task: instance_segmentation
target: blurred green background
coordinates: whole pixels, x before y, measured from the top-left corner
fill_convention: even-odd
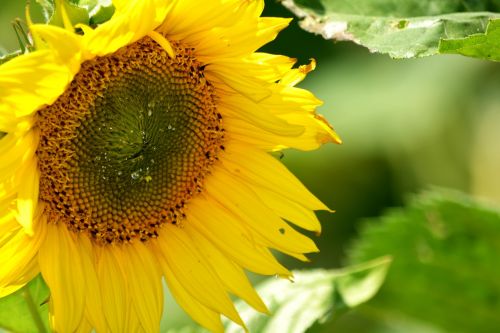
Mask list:
[[[285,54],[298,59],[299,64],[307,63],[311,57],[317,60],[318,66],[302,84],[325,102],[319,110],[333,125],[344,141],[343,145],[327,145],[314,152],[286,151],[282,160],[310,189],[330,207],[336,210],[335,214],[319,213],[324,229],[322,235],[315,238],[322,252],[311,256],[312,263],[305,264],[286,258],[281,258],[290,268],[339,267],[345,263],[347,250],[367,218],[380,216],[387,208],[403,205],[408,196],[434,186],[455,189],[500,203],[500,156],[498,152],[500,148],[500,67],[494,63],[457,56],[442,56],[410,60],[393,60],[386,56],[370,54],[366,49],[351,43],[334,43],[302,31],[295,20],[290,27],[281,33],[276,41],[264,48],[267,52]],[[411,325],[401,326],[403,319],[369,314],[362,308],[336,321],[328,331],[345,332],[408,332]],[[24,0],[0,0],[0,53],[17,49],[17,41],[10,22],[16,17],[24,17]],[[275,0],[266,1],[265,16],[291,17],[290,13]],[[171,310],[167,325],[181,326],[187,319],[177,310]],[[446,332],[426,323],[412,326],[415,332]],[[424,296],[414,302],[424,302]]]

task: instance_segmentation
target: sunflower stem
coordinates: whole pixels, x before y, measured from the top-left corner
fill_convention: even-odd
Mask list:
[[[30,292],[28,285],[27,285],[23,287],[22,294],[25,300],[36,327],[37,327],[39,333],[47,333],[45,326],[39,312],[37,307]]]

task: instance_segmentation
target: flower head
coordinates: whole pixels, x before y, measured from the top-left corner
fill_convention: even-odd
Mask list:
[[[260,17],[264,1],[218,0],[152,0],[114,1],[117,10],[110,20],[94,29],[81,25],[74,28],[64,15],[66,28],[36,24],[29,27],[37,43],[37,50],[9,61],[0,67],[0,131],[7,133],[0,143],[0,297],[17,290],[40,272],[50,288],[51,325],[57,332],[90,331],[93,327],[99,332],[158,331],[162,309],[162,277],[178,302],[198,323],[215,332],[223,331],[220,314],[244,326],[228,294],[234,294],[264,313],[267,309],[247,279],[244,270],[266,275],[290,276],[290,272],[274,259],[271,248],[305,261],[305,254],[318,250],[312,241],[291,227],[289,223],[318,233],[321,229],[313,210],[328,210],[269,152],[289,148],[312,150],[324,143],[340,141],[327,122],[313,111],[320,102],[308,91],[294,87],[315,65],[292,68],[295,61],[287,57],[256,52],[290,22],[286,19]]]

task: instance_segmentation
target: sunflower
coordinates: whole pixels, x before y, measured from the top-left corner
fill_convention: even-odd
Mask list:
[[[62,10],[65,28],[32,23],[30,27],[37,49],[0,66],[0,131],[6,133],[0,143],[0,297],[10,294],[41,273],[50,290],[50,324],[56,332],[118,332],[158,332],[163,303],[162,278],[167,283],[175,299],[195,321],[213,332],[223,332],[220,314],[245,327],[229,296],[236,295],[261,313],[268,311],[246,277],[245,270],[261,274],[288,277],[292,274],[273,257],[272,249],[305,261],[305,254],[318,251],[314,243],[288,223],[318,233],[321,227],[313,211],[329,209],[310,193],[270,152],[291,148],[310,151],[327,142],[340,142],[330,125],[314,111],[321,102],[306,90],[294,87],[314,67],[314,63],[293,69],[295,59],[256,51],[289,23],[289,19],[260,17],[264,1],[218,0],[114,0],[115,13],[109,21],[97,27],[73,26]]]

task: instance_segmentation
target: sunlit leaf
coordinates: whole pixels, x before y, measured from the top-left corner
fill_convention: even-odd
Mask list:
[[[46,303],[49,295],[49,291],[42,278],[38,276],[25,287],[10,295],[0,299],[0,330],[3,329],[9,332],[23,333],[40,332],[39,326],[36,325],[36,317],[41,320],[40,325],[45,328],[45,332],[49,332],[48,319],[48,306]]]
[[[64,26],[62,16],[62,12],[58,9],[63,7],[70,20],[73,24],[81,23],[88,24],[89,20],[89,15],[88,11],[85,7],[78,5],[78,1],[74,0],[60,0],[61,7],[56,7],[56,0],[35,0],[41,6],[43,15],[46,22],[53,25]]]
[[[61,7],[56,7],[48,23],[54,25],[60,26],[64,26],[62,10],[66,11],[67,16],[73,25],[80,24],[78,23],[85,24],[89,24],[90,19],[89,12],[85,7],[80,6],[74,1],[65,0],[61,2]]]
[[[368,220],[358,240],[355,244],[350,255],[352,262],[362,262],[381,255],[391,254],[394,260],[386,281],[378,295],[370,304],[379,317],[398,314],[437,326],[448,332],[466,332],[489,333],[500,327],[500,269],[498,265],[498,255],[500,251],[500,212],[461,194],[444,192],[427,193],[414,199],[407,208],[394,210],[380,219]]]
[[[496,61],[500,61],[500,20],[496,19],[489,22],[486,33],[472,35],[468,37],[459,39],[448,39],[442,40],[439,46],[439,51],[442,53],[456,53],[471,57],[486,59]]]
[[[76,3],[81,7],[86,8],[88,12],[90,17],[89,22],[90,25],[94,25],[103,23],[110,19],[114,12],[114,8],[113,4],[111,0],[77,0]]]
[[[53,0],[35,0],[35,2],[41,6],[43,15],[45,19],[46,22],[49,22],[54,13],[55,7],[55,1]]]
[[[298,333],[305,332],[315,324],[322,324],[348,309],[367,301],[376,294],[384,280],[388,268],[390,264],[390,258],[385,257],[351,267],[335,270],[315,270],[294,272],[294,282],[273,278],[269,279],[256,288],[268,306],[272,316],[261,315],[242,303],[238,304],[241,313],[251,332],[259,332],[264,333],[279,332]],[[240,332],[237,326],[229,322],[227,333]]]
[[[500,14],[491,12],[500,10],[500,4],[486,0],[408,0],[404,1],[384,0],[361,0],[357,1],[343,0],[284,0],[283,4],[303,20],[299,23],[303,29],[321,35],[325,38],[340,41],[351,41],[366,47],[372,52],[388,54],[395,58],[409,58],[433,55],[438,53],[440,39],[456,39],[479,33],[484,33],[488,22],[490,18],[500,17]]]
[[[110,19],[114,12],[114,7],[111,0],[61,0],[61,5],[64,9],[73,25],[80,23],[88,25],[96,25],[105,22]],[[41,6],[46,22],[53,25],[64,26],[62,17],[62,13],[56,5],[54,0],[35,0]]]

